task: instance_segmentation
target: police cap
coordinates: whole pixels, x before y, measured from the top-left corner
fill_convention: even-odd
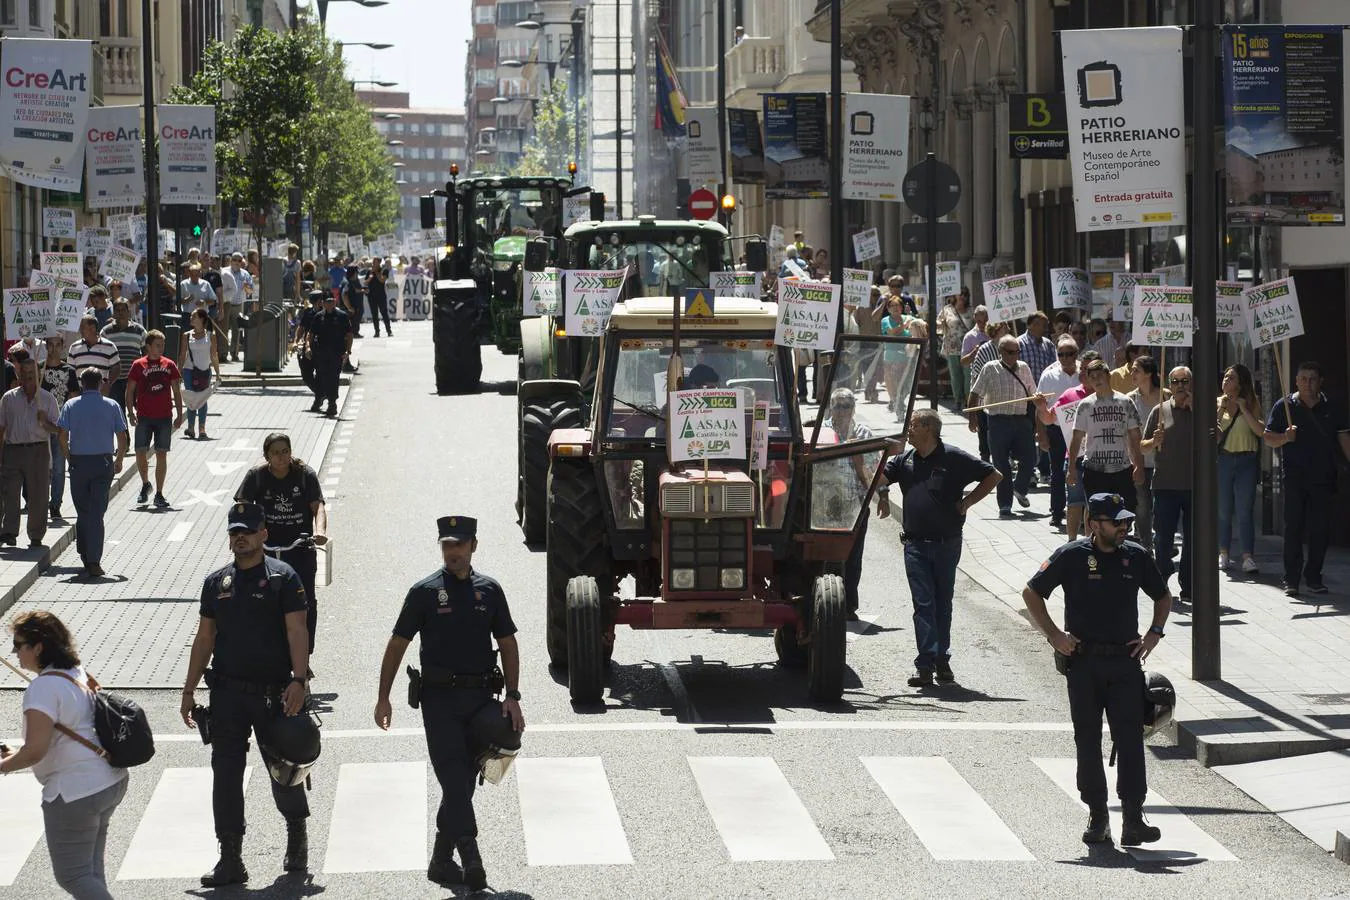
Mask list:
[[[256,531],[262,528],[265,520],[264,509],[257,503],[245,501],[239,501],[232,505],[229,512],[227,530],[232,533],[237,530]]]
[[[312,303],[320,302],[327,296],[331,296],[331,292],[320,290],[311,290],[308,294],[308,300]]]
[[[1089,517],[1095,519],[1101,518],[1119,521],[1126,521],[1135,518],[1135,514],[1126,507],[1122,495],[1113,493],[1100,493],[1092,495],[1089,499]]]
[[[441,542],[451,541],[455,542],[470,541],[476,539],[476,519],[464,516],[445,516],[437,520],[439,538]]]

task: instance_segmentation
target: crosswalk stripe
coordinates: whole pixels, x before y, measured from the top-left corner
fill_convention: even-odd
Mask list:
[[[863,764],[933,857],[938,860],[980,860],[1029,861],[1035,858],[995,812],[948,761],[941,757],[871,757],[862,759]]]
[[[211,868],[219,856],[211,811],[213,774],[210,767],[186,768],[166,768],[161,775],[129,846],[117,877],[118,881],[164,878],[195,878]],[[246,791],[253,767],[247,767],[243,775]]]
[[[774,760],[766,757],[687,757],[698,787],[731,859],[735,861],[834,860],[833,854],[815,826],[808,812]]]
[[[21,773],[0,779],[0,810],[4,811],[0,818],[0,886],[10,886],[14,884],[28,857],[44,833],[44,826],[41,805],[42,787],[31,774]]]
[[[342,764],[339,769],[336,792],[323,871],[327,873],[345,873],[418,870],[427,866],[427,778],[425,761],[414,762]]]
[[[514,763],[528,866],[631,864],[633,859],[600,757],[574,757],[570,758],[523,758]]]
[[[1237,857],[1211,837],[1155,790],[1151,789],[1144,809],[1150,823],[1161,829],[1162,840],[1149,848],[1140,847],[1124,848],[1137,860],[1144,862],[1158,862],[1182,860],[1237,861]],[[1075,800],[1079,799],[1076,783],[1076,761],[1072,759],[1034,759],[1035,763],[1054,783]],[[1113,837],[1119,841],[1122,826],[1120,800],[1112,795],[1110,799],[1110,817]]]
[[[180,542],[184,541],[190,532],[194,522],[179,522],[174,525],[166,539],[167,542]]]

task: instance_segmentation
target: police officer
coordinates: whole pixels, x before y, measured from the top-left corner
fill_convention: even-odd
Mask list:
[[[1101,716],[1105,710],[1118,760],[1117,791],[1123,810],[1122,847],[1157,841],[1161,831],[1144,821],[1143,806],[1147,791],[1143,742],[1145,680],[1141,665],[1163,636],[1173,600],[1152,556],[1137,543],[1125,540],[1134,518],[1120,494],[1096,493],[1089,498],[1089,536],[1060,546],[1029,581],[1022,595],[1029,613],[1067,667],[1068,694],[1077,752],[1077,783],[1081,798],[1091,811],[1083,839],[1088,844],[1110,842],[1107,785],[1101,755]],[[1046,609],[1046,599],[1059,586],[1064,588],[1065,630],[1057,628]],[[1154,601],[1152,624],[1145,634],[1139,635],[1137,601],[1141,590]]]
[[[208,735],[212,750],[214,824],[222,855],[214,868],[200,879],[205,887],[244,883],[249,877],[242,859],[242,840],[245,829],[243,783],[250,732],[261,742],[270,717],[279,713],[292,717],[302,711],[306,695],[305,674],[308,667],[308,637],[306,627],[306,595],[300,579],[288,564],[266,557],[262,549],[268,535],[262,507],[249,501],[232,504],[227,525],[234,562],[207,575],[202,589],[199,626],[192,648],[180,709],[184,723],[194,728],[194,690],[205,673],[211,692]],[[305,871],[308,861],[306,822],[309,812],[304,786],[284,787],[272,781],[274,803],[286,819],[288,837],[284,863],[285,871]]]
[[[321,411],[322,403],[315,374],[315,364],[310,339],[317,317],[322,313],[325,291],[313,290],[308,293],[309,306],[302,311],[298,319],[295,339],[297,360],[302,380],[316,397],[309,411],[316,412]]]
[[[310,410],[317,412],[325,399],[328,405],[325,414],[329,417],[337,417],[337,394],[343,364],[348,360],[353,339],[353,333],[351,321],[346,312],[337,308],[335,297],[325,295],[323,299],[321,312],[314,316],[309,334],[311,353],[315,368],[316,398]]]
[[[500,583],[472,569],[471,560],[477,547],[475,518],[451,515],[437,520],[444,567],[416,584],[408,592],[383,656],[374,718],[379,728],[388,729],[392,718],[390,693],[398,667],[412,638],[420,634],[422,667],[420,699],[430,758],[444,796],[437,814],[437,832],[427,877],[438,884],[464,883],[473,890],[482,890],[488,883],[476,841],[478,830],[472,803],[477,771],[472,735],[475,717],[508,717],[516,733],[524,729],[518,689],[519,657],[514,625]],[[490,639],[496,638],[507,699],[500,704],[493,699],[499,687]],[[416,670],[408,669],[416,685]],[[451,855],[458,849],[460,864]]]

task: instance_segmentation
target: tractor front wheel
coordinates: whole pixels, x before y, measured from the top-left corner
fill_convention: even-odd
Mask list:
[[[842,697],[846,655],[847,613],[843,580],[839,575],[821,575],[814,581],[807,666],[808,693],[812,701],[819,703],[837,703]]]
[[[595,579],[588,576],[578,576],[569,581],[566,591],[566,615],[569,693],[574,702],[587,704],[601,702],[603,694],[605,663],[604,628],[599,588]]]

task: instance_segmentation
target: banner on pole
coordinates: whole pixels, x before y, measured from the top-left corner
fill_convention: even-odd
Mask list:
[[[721,182],[722,154],[718,126],[717,107],[685,107],[685,126],[687,138],[685,153],[689,181],[694,185],[716,184]]]
[[[1112,273],[1112,286],[1113,290],[1111,316],[1114,321],[1127,322],[1132,320],[1131,310],[1134,297],[1134,290],[1137,285],[1156,287],[1162,286],[1162,276],[1157,273],[1150,273],[1117,271]]]
[[[1245,305],[1243,295],[1249,285],[1242,282],[1221,281],[1216,283],[1216,331],[1221,334],[1246,334],[1248,330],[1244,309]]]
[[[845,131],[842,181],[844,197],[848,199],[899,202],[902,198],[902,184],[908,167],[911,97],[901,95],[866,93],[846,93],[843,98]]]
[[[629,272],[626,268],[615,270],[569,270],[564,273],[564,328],[569,336],[596,336],[604,331],[613,307],[617,301]]]
[[[71,209],[58,207],[44,207],[42,211],[43,216],[42,233],[43,238],[73,238],[77,236],[75,211]]]
[[[161,201],[162,205],[214,205],[216,201],[216,165],[215,156],[216,110],[214,106],[170,105],[158,106],[159,166]]]
[[[709,273],[709,286],[717,296],[726,296],[759,299],[762,293],[762,273],[749,271],[720,271]]]
[[[780,279],[778,283],[778,318],[775,331],[775,345],[797,349],[833,351],[837,326],[841,286],[830,283]]]
[[[670,422],[669,435],[670,458],[672,462],[746,458],[745,407],[743,393],[735,389],[699,389],[671,392],[669,407]]]
[[[0,169],[14,181],[31,186],[75,193],[81,190],[90,100],[90,82],[93,63],[92,43],[88,40],[7,38],[3,41],[5,77],[0,82]]]
[[[1135,285],[1133,306],[1135,315],[1131,342],[1137,346],[1191,347],[1194,328],[1192,289],[1188,287]]]
[[[827,95],[823,93],[770,93],[764,95],[765,196],[768,200],[823,198],[828,196],[829,162],[828,158]]]
[[[1032,277],[1030,273],[1022,273],[984,282],[985,305],[988,312],[988,323],[993,324],[1004,322],[1009,322],[1026,317],[1037,310],[1038,306]]]
[[[1086,311],[1091,309],[1093,301],[1093,288],[1091,278],[1087,272],[1079,268],[1066,267],[1050,269],[1052,309],[1074,309]]]
[[[731,158],[731,177],[737,184],[763,184],[765,180],[764,147],[758,112],[753,109],[742,109],[728,108],[727,112],[728,118],[728,140]]]
[[[1061,34],[1062,58],[1076,224],[1080,233],[1186,223],[1186,176],[1182,28],[1165,27],[1064,30]]]
[[[1250,287],[1244,292],[1244,313],[1253,346],[1257,348],[1268,346],[1276,342],[1300,336],[1305,333],[1294,280],[1290,277],[1272,282]]]
[[[524,295],[525,299],[524,307],[527,315],[540,316],[556,316],[560,310],[560,272],[556,269],[548,269],[542,272],[524,271],[525,285]]]
[[[88,145],[86,153],[86,201],[89,209],[99,209],[143,205],[145,196],[144,162],[140,107],[134,106],[103,106],[90,109],[88,117]]]

